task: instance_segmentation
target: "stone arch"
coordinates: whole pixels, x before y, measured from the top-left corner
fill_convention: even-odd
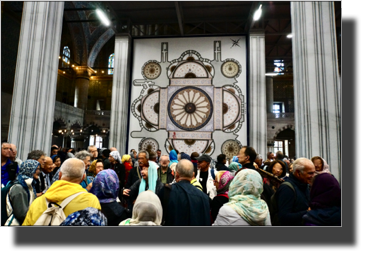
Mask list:
[[[290,129],[294,131],[295,131],[295,126],[293,125],[286,125],[276,131],[274,135],[273,140],[277,140],[276,139],[279,133],[285,130]]]
[[[87,64],[90,68],[91,67],[94,65],[96,58],[103,47],[108,41],[115,33],[113,29],[111,28],[110,28],[104,33],[103,33],[93,46],[89,55]]]

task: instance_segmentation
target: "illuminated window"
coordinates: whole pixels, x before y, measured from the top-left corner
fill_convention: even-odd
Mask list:
[[[98,148],[102,148],[102,141],[103,141],[101,136],[94,135],[90,135],[89,145],[90,143],[90,145],[94,145]]]
[[[274,153],[278,153],[276,152],[281,151],[283,152],[283,141],[274,141]]]
[[[70,50],[68,46],[65,46],[63,50],[63,61],[68,64],[70,64]]]
[[[108,74],[113,74],[114,62],[114,54],[111,54],[109,57],[108,66],[110,68],[112,69],[108,69]]]

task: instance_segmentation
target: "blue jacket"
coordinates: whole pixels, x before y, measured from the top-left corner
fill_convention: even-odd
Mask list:
[[[336,206],[320,209],[314,209],[306,213],[303,217],[304,226],[305,225],[326,226],[341,226],[341,208]]]
[[[282,226],[302,226],[302,217],[306,214],[309,207],[310,195],[309,189],[309,185],[301,182],[297,179],[292,174],[284,181],[291,183],[295,189],[295,193],[289,186],[285,185],[281,185],[277,191],[278,215],[280,222]]]

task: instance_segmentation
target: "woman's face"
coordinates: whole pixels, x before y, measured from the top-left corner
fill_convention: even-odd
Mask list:
[[[147,180],[148,176],[148,167],[143,167],[141,171],[142,178],[145,180]]]
[[[33,178],[36,179],[38,179],[40,174],[40,165],[38,165],[38,166],[34,174],[33,173]]]
[[[97,162],[96,165],[96,169],[95,167],[96,171],[96,175],[97,174],[104,169],[103,164],[102,162]]]
[[[218,190],[219,186],[219,179],[216,177],[214,180],[214,184],[217,190]]]
[[[109,159],[110,163],[114,163],[115,161],[115,160],[110,154]]]
[[[54,164],[57,166],[55,167],[60,167],[61,165],[61,159],[59,158],[57,158]]]
[[[273,166],[272,170],[272,174],[278,177],[282,174],[283,170],[281,164],[277,163]]]
[[[315,159],[314,162],[315,170],[318,171],[322,171],[323,167],[323,163],[322,163],[321,159]]]

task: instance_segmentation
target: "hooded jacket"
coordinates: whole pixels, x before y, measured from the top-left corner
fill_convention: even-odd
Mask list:
[[[87,192],[81,185],[62,180],[58,180],[52,184],[45,194],[35,199],[31,205],[24,221],[23,226],[29,226],[34,224],[47,208],[46,199],[50,202],[56,203],[60,205],[64,199],[70,196],[79,192],[85,192],[79,195],[70,202],[64,209],[64,214],[67,216],[77,211],[82,210],[88,207],[92,207],[101,210],[101,206],[97,197],[92,194]]]

